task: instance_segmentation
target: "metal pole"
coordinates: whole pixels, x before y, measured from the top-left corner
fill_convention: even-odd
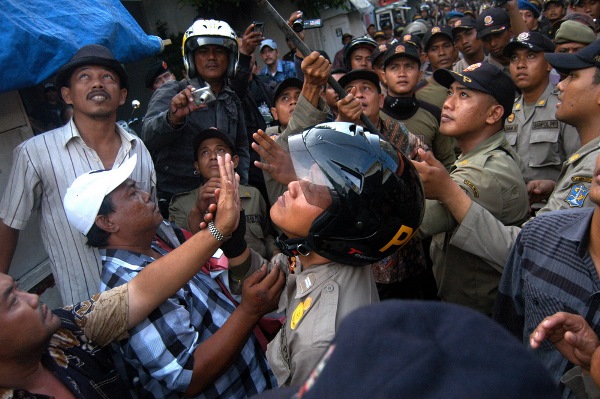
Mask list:
[[[256,2],[267,15],[271,18],[284,34],[286,38],[292,42],[296,47],[306,58],[311,52],[310,48],[300,39],[296,33],[287,23],[275,9],[268,0],[255,0]],[[347,95],[347,94],[338,82],[330,75],[327,81],[341,99]],[[378,130],[363,112],[360,117],[361,121],[367,130],[382,137],[383,137]]]

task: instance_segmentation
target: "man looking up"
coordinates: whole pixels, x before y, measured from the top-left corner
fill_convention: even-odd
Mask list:
[[[278,135],[286,129],[298,102],[303,85],[302,81],[294,77],[287,78],[278,85],[275,91],[274,98],[274,106],[270,110],[273,117],[280,124],[277,126],[271,126],[267,128],[265,132],[270,135]]]
[[[118,342],[115,356],[123,356],[125,370],[119,366],[121,376],[126,374],[140,397],[226,397],[245,398],[273,386],[275,382],[261,347],[252,332],[255,325],[263,315],[275,309],[284,283],[284,274],[276,267],[267,272],[260,262],[239,262],[238,256],[250,253],[243,238],[245,227],[243,218],[236,229],[220,230],[219,214],[215,220],[209,222],[201,233],[208,242],[219,241],[221,250],[216,253],[203,271],[196,274],[179,290],[168,298],[134,328],[129,331],[129,337]],[[81,183],[71,188],[71,205],[66,207],[70,220],[88,239],[89,244],[100,248],[103,266],[101,290],[111,289],[128,283],[152,263],[170,255],[153,240],[163,220],[156,203],[150,200],[149,194],[139,189],[133,179],[126,179],[112,190],[100,190],[101,173],[94,173]],[[231,187],[239,213],[239,192],[229,153],[218,158],[221,190]],[[232,294],[238,294],[244,285],[240,306],[234,304]],[[242,281],[247,278],[255,281],[264,291],[254,284],[252,288]],[[220,191],[215,195],[220,205]],[[231,165],[226,171],[224,164]]]
[[[152,191],[156,180],[151,157],[142,141],[116,125],[117,108],[125,102],[128,86],[128,77],[124,68],[108,48],[98,45],[88,45],[81,48],[57,73],[57,84],[66,103],[73,105],[73,117],[69,123],[62,127],[32,138],[19,145],[14,151],[11,173],[0,207],[0,241],[0,272],[7,273],[17,244],[19,233],[26,225],[34,210],[40,211],[42,237],[64,305],[87,299],[97,292],[100,281],[101,262],[97,251],[86,246],[84,238],[68,223],[62,204],[62,200],[69,185],[80,175],[92,169],[111,169],[117,167],[134,154],[138,155],[139,160],[132,176],[144,190]]]
[[[291,77],[296,77],[296,71],[294,61],[284,61],[278,59],[278,48],[276,42],[271,39],[264,39],[259,46],[259,52],[262,59],[266,66],[259,72],[258,76],[266,76],[277,82],[281,82],[285,79]]]
[[[229,85],[229,79],[234,76],[238,59],[238,47],[236,34],[226,22],[214,20],[197,20],[184,34],[182,46],[188,81],[167,81],[152,97],[143,123],[142,137],[155,159],[158,182],[158,201],[164,216],[168,215],[168,205],[173,195],[182,192],[191,191],[203,182],[193,167],[194,157],[193,142],[198,133],[210,127],[215,127],[227,133],[238,149],[239,162],[238,169],[242,183],[247,183],[250,158],[248,140],[241,102]],[[196,102],[191,92],[200,89],[205,93],[205,102]]]
[[[384,61],[385,81],[388,88],[388,94],[385,98],[380,114],[383,120],[394,119],[405,124],[409,131],[419,135],[425,144],[432,148],[434,154],[442,159],[442,163],[449,168],[455,160],[453,138],[442,136],[439,132],[439,121],[440,109],[429,103],[419,100],[415,96],[415,89],[422,76],[420,69],[421,64],[419,54],[415,44],[405,42],[392,46],[386,53]]]
[[[67,307],[50,311],[47,306],[41,303],[37,295],[21,291],[10,276],[0,273],[0,321],[4,327],[0,330],[0,338],[3,343],[0,353],[0,396],[8,398],[131,398],[128,387],[117,375],[108,343],[127,338],[130,330],[147,317],[158,306],[179,290],[206,264],[221,244],[206,228],[167,255],[153,262],[127,283]],[[118,168],[84,174],[77,179],[71,187],[86,181],[92,186],[83,193],[84,201],[75,202],[70,188],[65,197],[65,204],[75,205],[79,212],[92,211],[87,215],[95,213],[93,204],[103,201],[105,191],[117,186],[130,175],[135,166],[137,156],[133,155]],[[237,188],[232,165],[221,163],[223,174],[233,180],[223,179],[218,204],[219,213],[214,222],[217,229],[227,235],[234,231],[240,215],[236,196]],[[246,283],[244,290],[267,289],[258,295],[269,295],[267,284],[262,280],[264,273],[255,273]],[[73,220],[78,226],[90,220],[84,217]],[[217,208],[213,204],[212,213]]]
[[[554,52],[554,45],[549,38],[538,32],[524,32],[505,47],[504,53],[510,60],[510,71],[513,82],[522,92],[513,105],[512,112],[508,117],[505,125],[506,139],[522,160],[524,168],[524,178],[527,184],[533,180],[549,180],[556,182],[561,170],[563,162],[581,146],[575,127],[556,120],[555,116],[556,106],[559,102],[555,86],[550,83],[549,75],[552,68],[544,58],[544,54]],[[530,186],[533,191],[535,183]]]

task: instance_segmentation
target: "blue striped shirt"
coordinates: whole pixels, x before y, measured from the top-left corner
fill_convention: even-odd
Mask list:
[[[551,212],[535,218],[524,226],[511,250],[501,281],[494,311],[494,318],[520,338],[528,347],[529,335],[544,318],[560,311],[578,314],[584,317],[596,332],[600,332],[600,314],[597,310],[600,303],[600,280],[588,249],[590,234],[590,225],[594,208],[579,208]],[[550,342],[546,341],[534,352],[549,369],[557,384],[566,370],[572,366],[554,347]],[[565,391],[563,397],[569,396],[570,392]]]

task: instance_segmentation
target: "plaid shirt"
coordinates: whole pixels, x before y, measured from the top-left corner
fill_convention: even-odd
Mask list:
[[[202,272],[197,274],[192,280],[150,314],[148,318],[129,331],[131,337],[120,342],[118,346],[126,364],[128,381],[132,381],[140,397],[155,398],[180,398],[191,382],[194,362],[193,353],[197,346],[215,333],[227,320],[235,308],[228,298],[223,294],[217,282]],[[245,398],[277,385],[274,377],[266,361],[265,356],[252,334],[238,357],[226,372],[200,394],[197,398]],[[101,250],[103,269],[101,279],[101,291],[130,281],[144,266],[154,261],[154,258],[125,250]],[[164,250],[154,246],[155,250],[165,255]]]

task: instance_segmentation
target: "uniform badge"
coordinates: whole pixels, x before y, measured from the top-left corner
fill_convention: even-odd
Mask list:
[[[530,32],[524,32],[520,34],[519,34],[517,38],[517,41],[523,42],[524,41],[528,41],[530,36],[529,33]]]
[[[405,35],[404,34],[403,40],[404,42],[411,41],[411,35],[409,34]]]
[[[519,102],[517,105],[516,103],[515,110],[520,110],[521,109],[521,105]]]
[[[402,45],[398,45],[395,50],[395,53],[404,53],[405,51],[405,47]]]
[[[489,15],[484,18],[484,24],[487,26],[489,26],[493,24],[493,20],[492,16]]]
[[[544,106],[546,104],[546,100],[544,99],[542,100],[541,100],[536,104],[539,106]]]
[[[433,27],[431,30],[431,34],[435,34],[440,32],[442,30],[438,27]]]
[[[576,184],[572,186],[570,191],[565,200],[569,205],[571,207],[582,207],[585,200],[590,190],[582,183]]]
[[[292,318],[290,323],[290,327],[293,331],[295,329],[305,313],[307,312],[310,307],[312,303],[312,299],[308,296],[305,301],[299,303],[294,311],[292,315]]]
[[[510,124],[511,123],[514,121],[515,117],[514,113],[512,113],[508,116],[507,120]]]
[[[569,156],[568,162],[571,163],[580,158],[580,154],[576,153],[574,154],[570,157]]]
[[[463,72],[469,72],[478,69],[483,64],[479,63],[475,63],[475,64],[470,65],[463,70]]]

